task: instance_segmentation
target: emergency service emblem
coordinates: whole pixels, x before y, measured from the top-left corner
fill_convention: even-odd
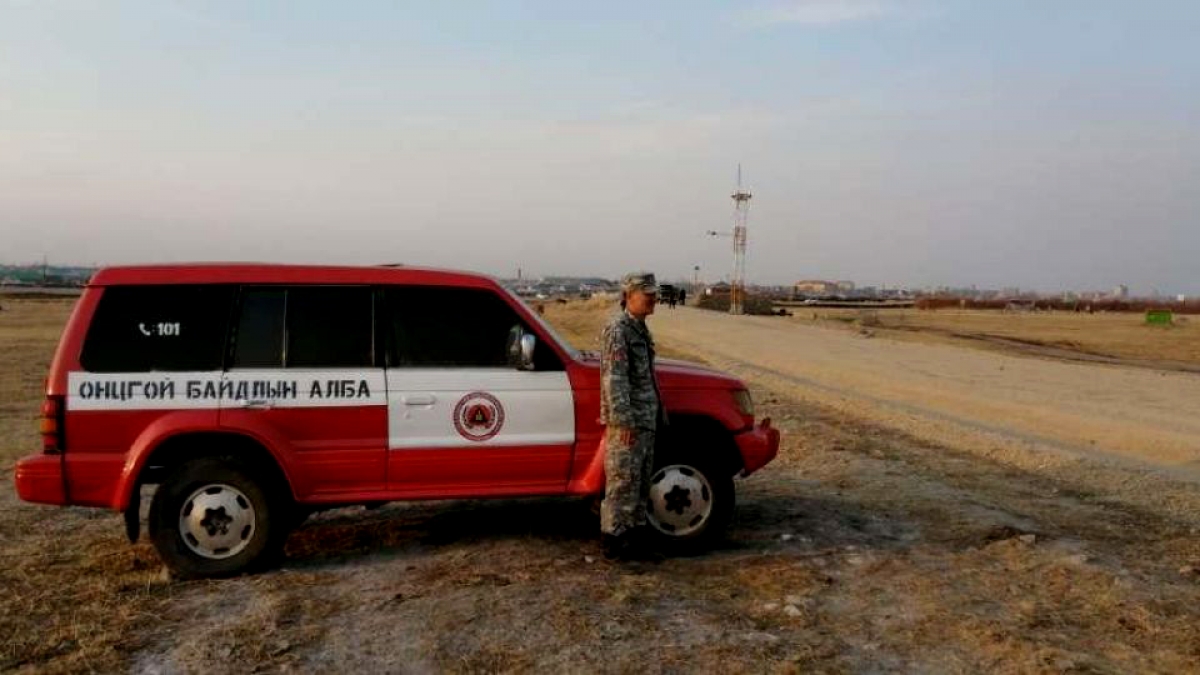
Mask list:
[[[458,433],[468,440],[480,442],[493,438],[499,433],[504,423],[505,415],[502,405],[497,398],[485,392],[473,392],[464,396],[456,405],[453,411],[453,422]]]

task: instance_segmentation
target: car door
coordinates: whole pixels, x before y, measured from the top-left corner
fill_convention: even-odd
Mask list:
[[[537,354],[535,371],[523,371],[509,365],[506,347],[513,326],[526,327],[515,309],[490,288],[391,286],[383,289],[384,322],[389,344],[386,378],[388,409],[388,476],[390,489],[433,496],[552,493],[565,489],[575,437],[574,409],[571,385],[558,357],[544,344]]]
[[[386,488],[387,407],[382,366],[376,363],[373,290],[366,286],[267,286],[243,288],[235,321],[229,363],[217,393],[221,401],[221,426],[253,434],[287,453],[298,497],[328,500],[370,498]]]

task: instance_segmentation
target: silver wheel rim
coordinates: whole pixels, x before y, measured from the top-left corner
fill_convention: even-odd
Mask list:
[[[695,468],[687,465],[676,464],[662,467],[652,476],[649,496],[648,521],[657,530],[671,537],[684,537],[703,529],[713,512],[713,490],[704,474]]]
[[[192,552],[204,558],[218,560],[232,557],[243,551],[253,538],[256,528],[256,515],[252,503],[241,491],[227,484],[208,484],[196,490],[181,506],[179,518],[179,531],[182,540]]]

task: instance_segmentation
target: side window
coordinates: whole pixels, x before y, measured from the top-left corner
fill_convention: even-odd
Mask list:
[[[287,296],[287,335],[286,366],[298,368],[347,367],[370,367],[373,363],[373,334],[372,293],[369,287],[304,287],[289,290]]]
[[[240,306],[240,311],[234,335],[234,352],[232,362],[233,368],[278,368],[283,366],[283,346],[286,290],[278,288],[243,289]]]
[[[387,330],[390,334],[392,349],[388,359],[389,366],[407,368],[438,367],[485,367],[508,368],[507,342],[512,328],[519,325],[528,330],[518,314],[501,298],[489,290],[443,287],[394,286],[386,288]],[[562,370],[562,365],[550,347],[540,342],[534,359],[538,370]]]
[[[372,293],[368,287],[311,286],[286,288],[270,287],[245,289],[242,294],[241,310],[234,339],[233,368],[281,368],[370,367],[374,361],[373,336]]]
[[[214,285],[178,285],[174,286],[115,286],[104,289],[79,358],[84,369],[93,372],[201,371],[220,370],[234,287]]]

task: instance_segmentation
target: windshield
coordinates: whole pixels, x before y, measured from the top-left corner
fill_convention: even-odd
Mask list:
[[[543,330],[547,334],[574,360],[578,360],[581,358],[579,350],[576,349],[555,330],[549,323],[545,321],[537,311],[526,303],[524,299],[507,287],[502,287],[507,294],[528,309],[531,317]]]

